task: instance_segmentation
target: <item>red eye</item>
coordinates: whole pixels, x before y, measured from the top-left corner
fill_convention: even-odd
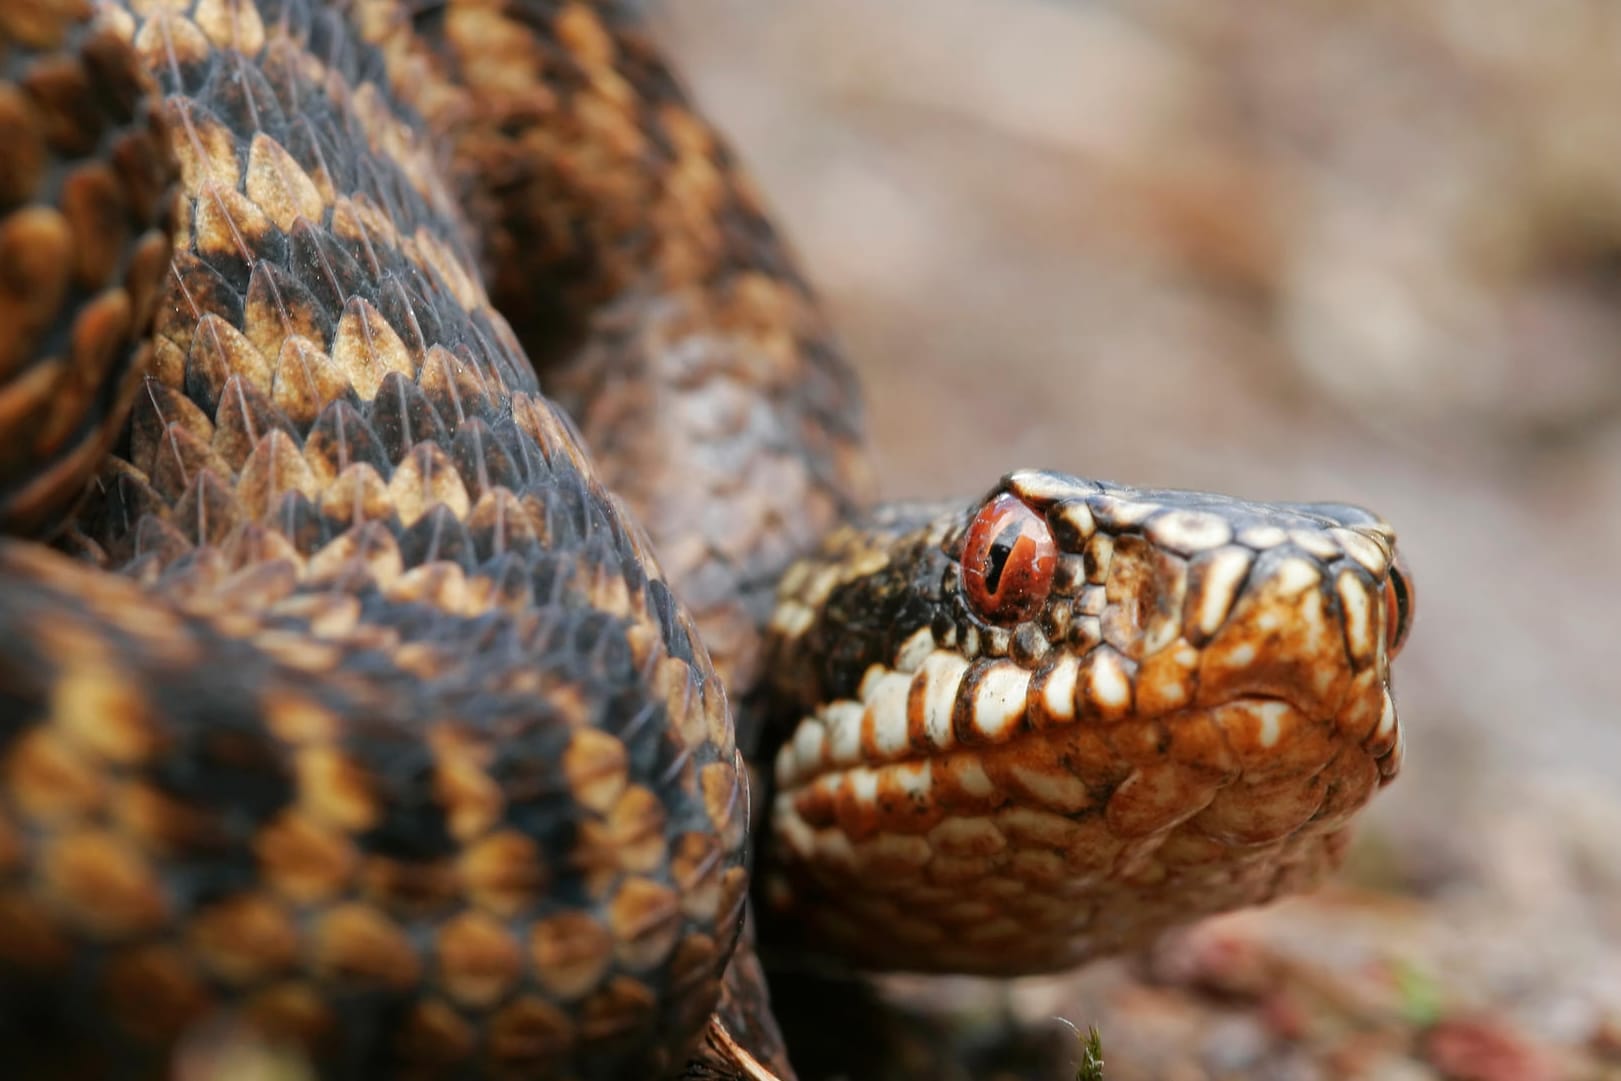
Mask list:
[[[1386,610],[1387,650],[1390,657],[1396,656],[1405,644],[1416,610],[1416,595],[1404,561],[1398,554],[1387,575],[1384,591]]]
[[[1017,497],[1005,493],[984,504],[970,524],[965,540],[962,561],[963,584],[972,612],[990,623],[1013,624],[1038,614],[1048,595],[1057,565],[1058,547],[1045,520]]]

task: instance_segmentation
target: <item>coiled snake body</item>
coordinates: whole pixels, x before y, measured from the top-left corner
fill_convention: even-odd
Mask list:
[[[873,968],[1010,973],[1062,966],[1140,941],[1166,925],[1310,883],[1335,862],[1349,818],[1400,763],[1387,664],[1407,627],[1411,599],[1388,526],[1355,508],[1267,505],[1017,472],[969,507],[859,510],[868,489],[854,384],[752,192],[634,24],[612,5],[544,0],[365,0],[319,8],[304,0],[0,0],[0,523],[0,732],[0,1035],[8,1061],[41,1076],[161,1076],[176,1047],[216,1023],[299,1048],[327,1076],[610,1078],[710,1071],[789,1076],[745,925],[751,807],[763,810],[755,895],[764,934],[790,948]],[[763,766],[751,796],[744,751]]]

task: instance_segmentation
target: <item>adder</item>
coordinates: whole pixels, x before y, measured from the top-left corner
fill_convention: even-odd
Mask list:
[[[791,1077],[752,940],[799,957],[869,969],[1009,975],[1064,967],[1142,942],[1169,925],[1311,885],[1338,861],[1353,817],[1402,759],[1388,667],[1412,620],[1412,593],[1388,524],[1351,506],[1255,503],[1021,470],[959,506],[871,505],[857,387],[806,284],[725,145],[691,106],[627,5],[557,0],[0,0],[0,762],[0,1048],[10,1069],[41,1076],[158,1077],[197,1033],[221,1027],[298,1050],[329,1077]]]

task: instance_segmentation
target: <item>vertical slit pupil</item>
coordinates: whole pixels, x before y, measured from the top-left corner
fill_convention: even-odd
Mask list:
[[[988,548],[985,575],[985,586],[988,593],[994,595],[998,592],[1001,578],[1019,535],[1018,529],[1014,527],[1003,528]]]

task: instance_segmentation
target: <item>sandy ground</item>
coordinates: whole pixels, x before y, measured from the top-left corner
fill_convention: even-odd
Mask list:
[[[1194,0],[1077,3],[996,0],[665,0],[652,13],[702,105],[732,137],[777,208],[864,374],[884,487],[889,494],[973,494],[1011,466],[1040,465],[1142,484],[1213,488],[1251,497],[1360,501],[1396,522],[1419,589],[1419,623],[1397,669],[1408,768],[1372,809],[1345,881],[1328,894],[1207,925],[1155,956],[1003,991],[952,983],[910,988],[912,996],[1102,1025],[1110,1078],[1621,1078],[1621,634],[1621,123],[1621,8],[1603,1],[1255,2],[1226,17]]]

